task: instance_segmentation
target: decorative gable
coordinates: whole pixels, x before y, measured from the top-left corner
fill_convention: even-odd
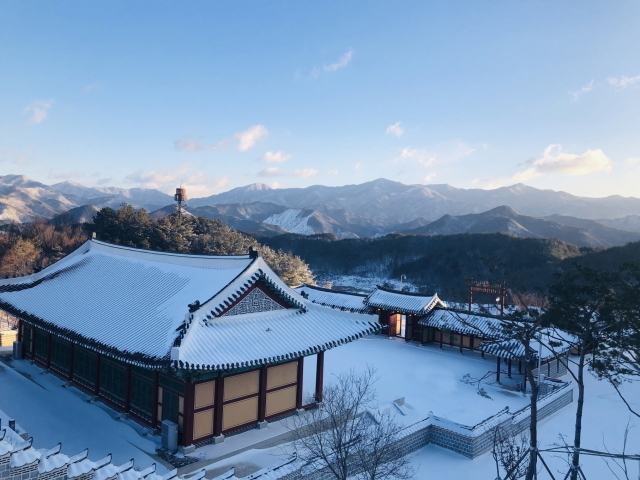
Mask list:
[[[228,316],[278,310],[283,310],[291,307],[282,305],[282,304],[271,297],[259,287],[255,287],[221,316]]]

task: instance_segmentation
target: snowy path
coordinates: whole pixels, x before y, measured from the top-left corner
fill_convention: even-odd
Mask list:
[[[115,464],[120,465],[133,458],[137,467],[146,468],[156,461],[144,452],[155,453],[156,443],[139,435],[133,428],[121,421],[112,419],[110,415],[96,404],[86,402],[71,388],[62,388],[64,382],[50,374],[41,374],[42,370],[23,361],[12,362],[16,368],[30,375],[31,379],[25,377],[12,368],[0,363],[0,409],[15,419],[34,439],[34,447],[38,449],[49,449],[61,441],[63,454],[74,455],[89,447],[89,458],[96,461],[111,453]],[[158,463],[158,472],[166,472],[165,468]]]

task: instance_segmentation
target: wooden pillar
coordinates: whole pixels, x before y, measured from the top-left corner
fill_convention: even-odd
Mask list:
[[[463,340],[464,336],[465,335],[459,334],[459,351],[462,355],[463,351]]]
[[[497,364],[496,381],[499,382],[500,382],[501,357],[497,357]]]
[[[100,365],[101,355],[100,353],[96,353],[96,380],[94,390],[94,395],[97,396],[99,395],[100,375]]]
[[[473,351],[474,351],[474,341],[475,337],[472,333],[470,336],[470,350]]]
[[[547,363],[547,375],[550,376],[551,372],[551,366],[550,368],[551,363],[550,359]]]
[[[158,371],[154,370],[153,373],[154,376],[153,381],[153,392],[152,399],[153,397],[152,418],[152,427],[153,429],[157,428],[158,422],[158,417],[159,389],[159,375]]]
[[[511,373],[512,375],[512,359],[509,359],[508,362],[508,378],[512,378]]]
[[[46,369],[50,368],[51,356],[52,339],[52,335],[49,331],[47,338],[48,346],[47,350]]]
[[[126,368],[126,372],[125,395],[125,412],[130,412],[130,408],[131,386],[131,365],[127,364]]]
[[[440,328],[439,330],[440,335],[439,344],[439,348],[442,349],[443,347],[443,332]]]
[[[520,359],[518,362],[518,373],[522,374],[522,362]]]
[[[23,324],[22,320],[19,319],[18,322],[18,331],[17,340],[21,342],[22,342],[23,332]],[[24,351],[24,348],[23,349]]]
[[[224,387],[224,377],[221,372],[220,375],[216,378],[215,389],[215,404],[214,409],[215,413],[214,430],[214,435],[217,437],[222,434],[223,420]]]
[[[324,356],[325,352],[323,351],[317,354],[316,382],[315,389],[315,398],[318,403],[322,402],[323,394],[323,384],[324,362]]]
[[[75,347],[75,343],[70,343],[70,355],[69,376],[69,381],[73,380],[74,366]]]
[[[193,444],[194,424],[194,412],[195,390],[195,385],[189,377],[185,383],[184,409],[183,416],[183,445],[188,446]]]
[[[523,389],[523,393],[526,393],[527,387],[527,369],[525,365],[524,372]]]
[[[296,402],[296,409],[301,409],[303,405],[303,384],[304,362],[304,357],[300,357],[298,361],[297,372],[297,379]]]
[[[263,365],[260,369],[259,386],[259,393],[258,416],[258,422],[264,422],[266,415],[266,403],[267,381],[267,366]]]

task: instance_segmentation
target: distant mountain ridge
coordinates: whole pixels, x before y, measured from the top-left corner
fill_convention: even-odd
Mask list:
[[[579,197],[563,192],[538,189],[521,184],[491,190],[455,188],[449,185],[408,185],[384,179],[379,179],[361,184],[332,187],[318,185],[302,188],[272,189],[263,184],[255,184],[237,188],[209,197],[193,199],[190,204],[194,206],[260,202],[267,202],[298,209],[309,208],[324,212],[325,208],[341,209],[371,220],[393,224],[409,222],[421,217],[433,222],[447,213],[453,216],[484,212],[503,205],[508,205],[523,215],[541,217],[556,214],[588,219],[611,219],[632,215],[640,215],[640,198],[613,196],[602,198]]]
[[[258,183],[236,188],[210,197],[190,199],[185,210],[191,214],[224,221],[233,228],[247,232],[271,236],[286,233],[298,233],[308,235],[330,233],[339,238],[377,237],[391,233],[422,234],[430,235],[480,232],[485,233],[504,232],[523,237],[558,238],[579,246],[604,247],[623,244],[640,239],[640,199],[615,196],[604,198],[587,198],[549,190],[541,190],[520,184],[493,190],[455,188],[449,185],[408,185],[384,179],[379,179],[361,184],[332,187],[317,185],[305,188],[274,189],[264,184]],[[145,208],[158,217],[174,211],[173,197],[154,189],[107,187],[88,187],[70,180],[47,186],[21,175],[0,176],[0,223],[29,221],[37,217],[50,218],[70,210],[65,221],[76,218],[88,221],[99,207],[116,207],[125,202],[137,208]]]
[[[507,206],[501,206],[483,213],[458,216],[445,215],[439,219],[427,225],[399,232],[408,234],[447,235],[463,233],[495,233],[499,232],[508,233],[521,237],[556,238],[578,246],[591,247],[610,247],[640,240],[640,233],[635,233],[618,230],[602,225],[592,220],[586,220],[573,217],[554,215],[543,219],[521,215],[513,209]]]

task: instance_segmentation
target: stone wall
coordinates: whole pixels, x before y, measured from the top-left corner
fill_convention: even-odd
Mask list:
[[[431,416],[404,429],[398,441],[400,449],[407,455],[429,444],[434,444],[453,451],[471,459],[475,458],[491,450],[493,446],[496,427],[500,428],[503,435],[513,436],[521,433],[529,428],[530,422],[530,405],[514,413],[509,412],[508,407],[473,427],[463,425],[435,416]],[[538,419],[542,420],[556,412],[573,401],[573,388],[571,383],[564,383],[562,387],[554,389],[551,393],[539,399],[538,404]],[[294,469],[290,468],[282,472],[282,476],[273,476],[273,470],[269,479],[292,480],[328,480],[334,477],[327,470],[306,471],[302,466]],[[258,480],[260,476],[250,476],[249,478]]]

